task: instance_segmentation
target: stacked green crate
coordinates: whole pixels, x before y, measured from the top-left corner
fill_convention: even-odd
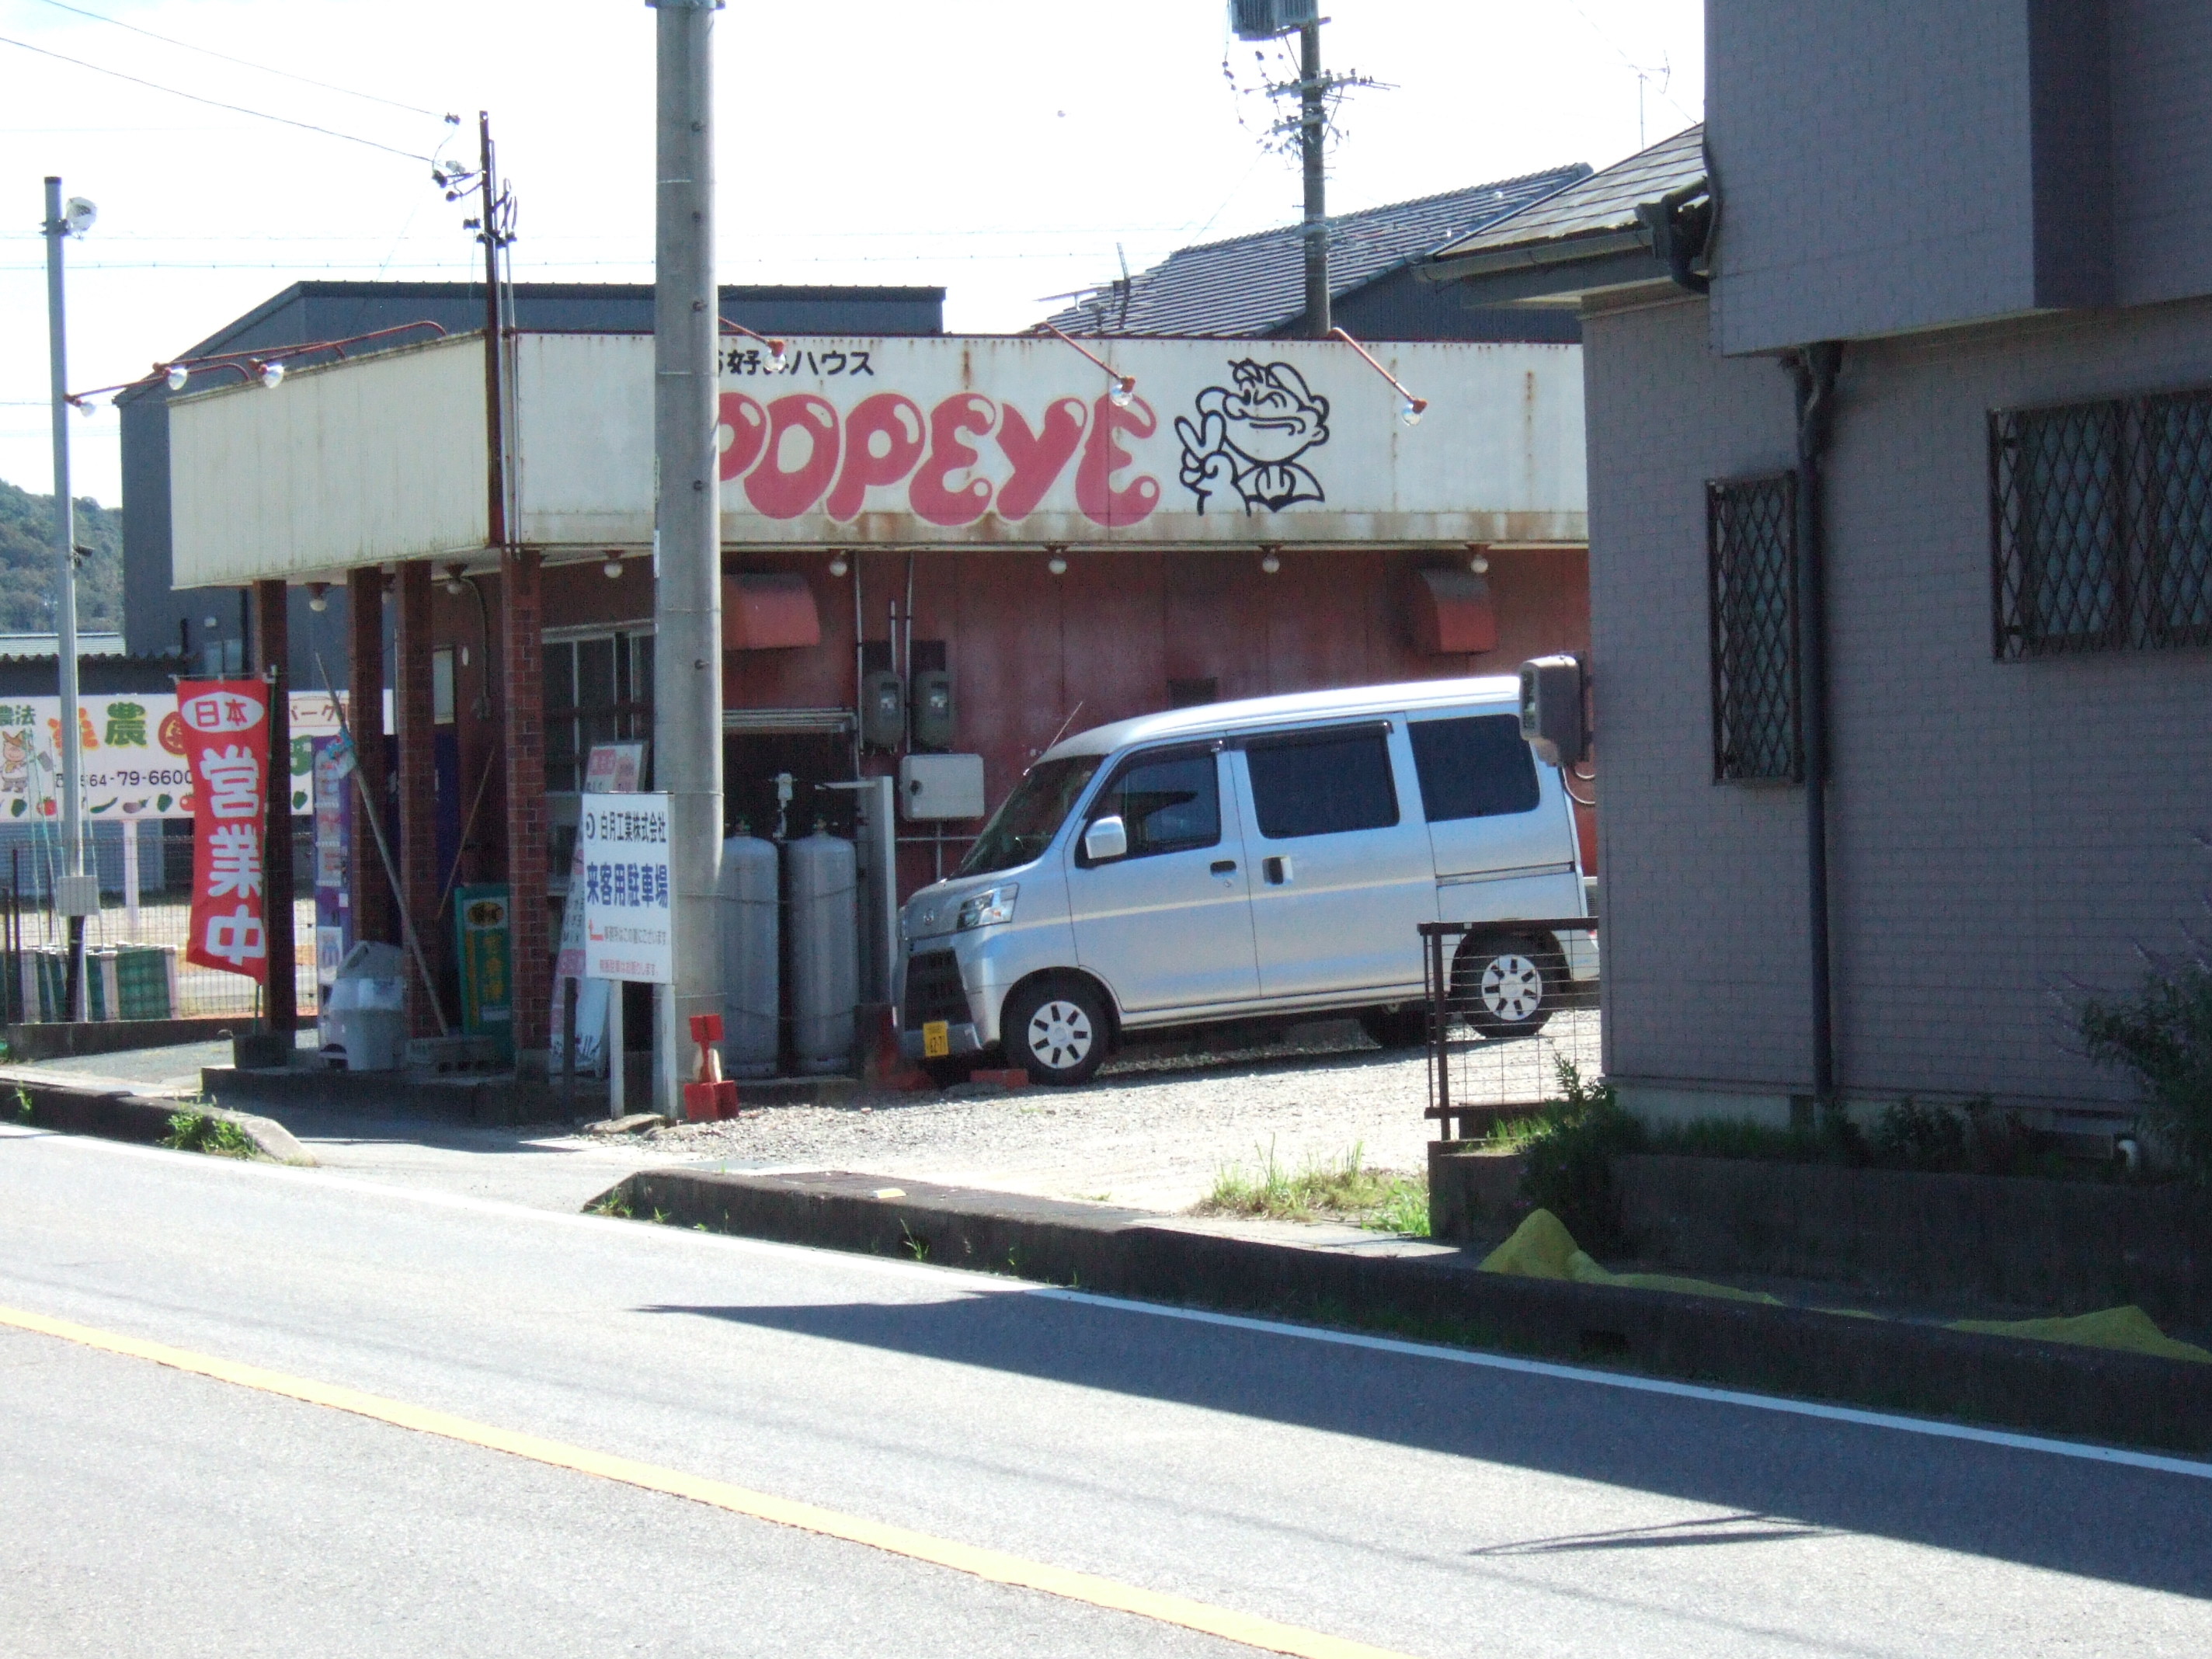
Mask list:
[[[121,945],[114,950],[115,1017],[126,1020],[170,1018],[173,1013],[170,997],[170,948],[159,946]],[[106,1014],[95,1013],[94,1018],[108,1018]]]

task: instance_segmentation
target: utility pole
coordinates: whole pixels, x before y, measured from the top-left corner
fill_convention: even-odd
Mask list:
[[[485,347],[489,541],[495,549],[503,549],[507,544],[503,391],[503,331],[500,290],[499,258],[502,245],[501,206],[495,171],[495,153],[489,126],[488,112],[479,111],[479,123],[482,216],[478,227],[485,259]]]
[[[690,1016],[724,1013],[717,891],[723,828],[721,583],[717,426],[719,319],[714,266],[711,44],[714,13],[722,0],[651,0],[657,15],[655,382],[655,536],[654,767],[656,787],[669,796],[674,971],[672,983],[657,988],[654,1042],[655,1107],[679,1121],[692,1047],[687,1041]]]
[[[92,204],[72,200],[65,219],[58,176],[44,179],[46,238],[54,500],[54,538],[58,584],[56,604],[60,704],[61,793],[64,873],[55,890],[56,908],[68,919],[67,1000],[71,1020],[88,1018],[84,951],[84,915],[98,907],[96,878],[87,904],[81,816],[80,698],[76,630],[75,535],[69,452],[63,245],[68,236],[90,227]]]
[[[1324,165],[1327,82],[1322,68],[1321,26],[1319,20],[1300,26],[1301,58],[1299,134],[1304,177],[1304,222],[1307,334],[1313,339],[1328,338],[1332,327]]]

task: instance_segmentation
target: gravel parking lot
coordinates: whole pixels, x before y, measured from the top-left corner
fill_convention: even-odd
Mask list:
[[[726,1159],[730,1167],[836,1168],[1168,1210],[1183,1210],[1205,1196],[1224,1165],[1260,1164],[1270,1152],[1286,1167],[1341,1159],[1356,1146],[1369,1168],[1421,1172],[1436,1127],[1422,1116],[1427,1100],[1426,1061],[1421,1051],[1383,1053],[1348,1024],[1314,1028],[1302,1042],[1197,1059],[1140,1059],[1116,1063],[1082,1088],[1003,1090],[972,1085],[942,1092],[875,1095],[835,1107],[772,1107],[720,1123],[654,1131],[649,1144],[679,1158]],[[1482,1044],[1455,1069],[1474,1098],[1534,1098],[1551,1092],[1553,1042]]]

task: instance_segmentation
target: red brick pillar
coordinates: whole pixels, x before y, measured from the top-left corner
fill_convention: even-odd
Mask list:
[[[295,933],[289,688],[289,592],[283,580],[260,580],[252,584],[254,640],[257,659],[252,667],[269,686],[270,765],[263,863],[264,936],[268,952],[264,1018],[269,1031],[289,1035],[297,1030],[296,942]]]
[[[432,642],[432,568],[419,560],[398,567],[394,704],[398,782],[399,845],[396,850],[404,904],[432,975],[441,976],[444,930],[438,925],[437,910],[442,872],[437,868]],[[438,1018],[410,962],[408,981],[411,1032],[417,1036],[439,1035]]]
[[[519,1070],[544,1064],[550,1040],[550,996],[555,941],[550,933],[547,892],[550,826],[545,795],[545,743],[543,682],[543,604],[540,556],[533,550],[508,548],[501,556],[501,621],[505,751],[506,845],[513,981],[513,1032]]]
[[[362,795],[381,814],[388,797],[385,750],[383,629],[385,579],[380,569],[372,568],[349,573],[347,586],[349,623],[348,722],[355,744],[362,785],[352,802],[350,844],[348,848],[349,902],[356,941],[398,942],[391,888]]]

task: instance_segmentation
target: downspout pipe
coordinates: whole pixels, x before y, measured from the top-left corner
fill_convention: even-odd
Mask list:
[[[1796,585],[1799,675],[1800,742],[1805,793],[1812,1093],[1820,1104],[1832,1103],[1836,1091],[1826,793],[1829,769],[1829,729],[1826,663],[1824,468],[1833,434],[1835,386],[1844,352],[1841,342],[1813,343],[1785,358],[1796,392],[1797,465],[1796,497],[1797,562]]]

